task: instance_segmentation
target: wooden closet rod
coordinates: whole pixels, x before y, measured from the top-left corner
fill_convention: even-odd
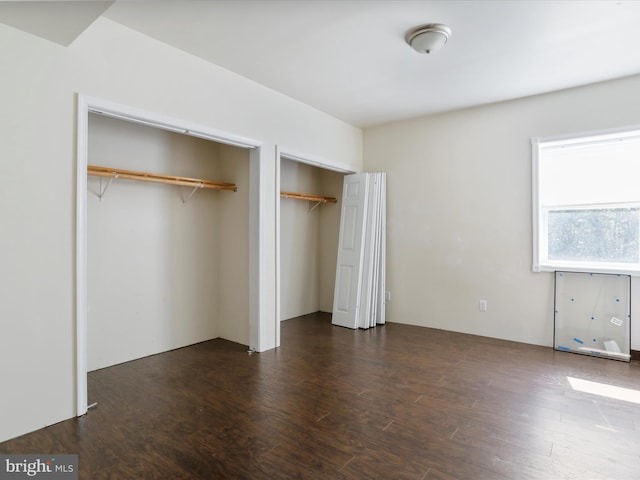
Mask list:
[[[279,194],[283,198],[290,198],[310,201],[324,203],[337,203],[337,199],[334,197],[323,196],[317,195],[312,195],[294,192],[283,191]]]
[[[237,186],[231,183],[217,182],[202,179],[158,174],[120,169],[100,166],[89,165],[87,168],[88,175],[106,177],[161,183],[183,186],[222,190],[237,191]]]

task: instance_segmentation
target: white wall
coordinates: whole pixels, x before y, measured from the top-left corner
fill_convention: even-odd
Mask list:
[[[339,227],[343,174],[323,169],[287,159],[281,159],[281,190],[330,196],[338,198],[338,204],[322,204],[310,211],[310,202],[283,198],[280,203],[281,287],[281,319],[284,320],[319,311],[332,312]]]
[[[97,115],[89,115],[89,163],[97,165],[229,182],[238,184],[239,192],[198,190],[185,205],[183,201],[191,192],[191,188],[120,180],[112,181],[101,202],[97,194],[100,190],[100,178],[89,176],[88,214],[88,369],[93,370],[221,336],[248,345],[248,269],[248,179],[248,154],[246,150]],[[239,332],[226,328],[219,334],[222,326],[240,325]]]
[[[361,131],[327,115],[223,69],[137,33],[101,17],[67,48],[0,24],[1,88],[0,145],[0,216],[2,223],[0,250],[7,253],[0,262],[0,376],[8,387],[0,396],[0,442],[76,415],[75,334],[75,244],[76,94],[82,93],[262,141],[259,171],[261,210],[258,238],[263,255],[258,273],[262,288],[257,304],[261,314],[261,349],[275,346],[275,212],[275,144],[283,144],[321,158],[327,158],[362,169]]]
[[[387,320],[550,346],[553,338],[553,274],[532,272],[531,191],[531,138],[638,124],[640,76],[630,78],[513,101],[400,122],[368,129],[364,133],[365,168],[369,171],[387,171],[388,185],[387,289],[392,292],[392,301],[387,304]],[[632,349],[640,349],[640,327],[632,331]],[[488,301],[488,312],[479,312],[478,302],[481,298]],[[637,305],[640,290],[635,286],[631,305]]]

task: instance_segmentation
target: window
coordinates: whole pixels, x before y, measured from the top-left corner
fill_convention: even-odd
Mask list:
[[[532,139],[533,167],[533,271],[550,271],[557,270],[640,274],[640,127],[612,132],[602,132],[562,138]]]

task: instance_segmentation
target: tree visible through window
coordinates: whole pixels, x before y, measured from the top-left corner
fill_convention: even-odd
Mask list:
[[[534,197],[534,270],[562,270],[622,272],[640,272],[640,130],[627,130],[611,133],[602,133],[562,139],[533,139],[534,179],[533,191]]]

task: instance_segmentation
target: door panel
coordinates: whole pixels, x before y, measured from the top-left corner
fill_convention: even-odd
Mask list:
[[[340,248],[344,250],[352,250],[357,246],[355,245],[356,239],[356,231],[358,226],[357,222],[358,218],[358,206],[349,206],[344,208],[343,207],[344,223],[344,235],[340,242]]]
[[[373,323],[376,302],[377,282],[375,282],[376,278],[377,241],[379,233],[378,230],[379,224],[378,220],[379,202],[379,174],[371,173],[370,176],[368,208],[365,214],[366,220],[366,226],[364,244],[362,288],[361,301],[361,308],[359,312],[358,327],[365,329],[375,325],[375,319]]]
[[[349,301],[351,296],[351,290],[352,284],[351,280],[353,269],[351,266],[339,266],[338,277],[340,278],[342,286],[338,295],[334,309],[345,314],[349,312],[350,305]]]
[[[364,245],[363,240],[366,227],[366,217],[365,213],[367,209],[369,182],[369,174],[364,173],[345,176],[344,181],[338,252],[332,324],[354,329],[358,328],[358,324],[361,296],[361,280],[362,276]]]
[[[381,201],[380,210],[380,245],[378,269],[378,294],[375,323],[378,324],[384,324],[386,320],[385,300],[386,282],[386,173],[380,173],[380,184],[381,192],[380,197]]]

